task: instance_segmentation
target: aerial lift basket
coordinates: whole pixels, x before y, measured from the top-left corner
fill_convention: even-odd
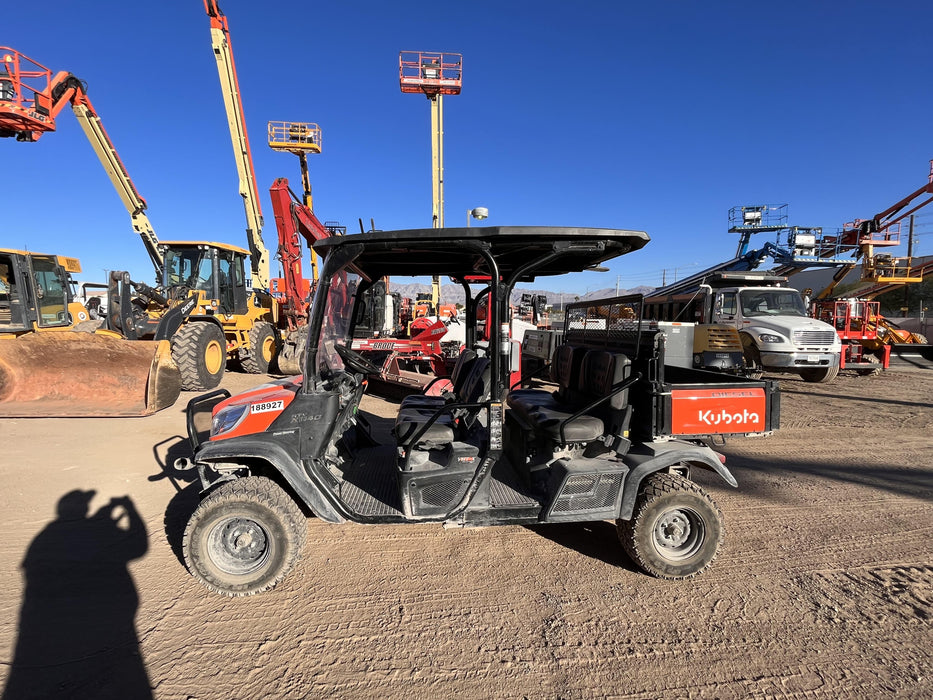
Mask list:
[[[180,372],[172,359],[169,341],[129,341],[106,334],[67,332],[30,333],[14,338],[0,339],[0,417],[107,417],[148,415],[172,405],[179,396],[181,384]]]

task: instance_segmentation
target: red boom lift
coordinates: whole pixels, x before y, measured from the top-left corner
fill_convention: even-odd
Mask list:
[[[858,219],[845,225],[841,235],[844,243],[857,243],[862,251],[863,265],[862,285],[849,291],[847,298],[831,299],[830,294],[856,263],[844,265],[837,271],[829,285],[818,294],[812,304],[811,315],[835,327],[843,346],[839,369],[855,369],[859,374],[872,375],[889,366],[893,343],[926,343],[922,337],[899,329],[881,315],[879,302],[872,301],[876,296],[897,286],[921,282],[929,264],[912,265],[910,258],[897,259],[885,254],[873,255],[873,247],[899,244],[900,222],[933,201],[933,159],[931,168],[927,183],[885,210],[868,219]]]

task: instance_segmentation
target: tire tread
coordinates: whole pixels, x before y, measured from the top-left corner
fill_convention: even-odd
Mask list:
[[[262,345],[267,331],[275,339],[275,333],[272,325],[267,322],[256,322],[248,332],[249,347],[243,355],[241,362],[243,370],[251,374],[263,374],[268,372],[274,358],[269,363],[265,363],[262,357]]]
[[[182,377],[182,389],[188,391],[202,391],[214,388],[218,384],[223,375],[223,368],[215,381],[210,378],[203,364],[202,352],[200,351],[201,339],[208,333],[214,332],[216,326],[206,322],[186,323],[177,331],[172,339],[171,347],[172,357],[179,369]],[[221,331],[221,342],[225,342]],[[201,371],[204,368],[203,377]]]
[[[294,566],[300,557],[307,535],[307,521],[299,506],[283,489],[270,479],[256,476],[247,476],[224,483],[202,500],[190,518],[183,537],[182,550],[185,562],[189,572],[211,591],[230,597],[250,596],[274,588]],[[261,504],[278,513],[284,522],[286,539],[286,555],[282,566],[275,576],[260,586],[243,590],[224,589],[205,579],[198,571],[192,559],[191,541],[194,528],[210,509],[226,504],[244,501]]]
[[[617,533],[625,552],[641,569],[659,578],[669,580],[683,580],[695,577],[707,569],[715,560],[722,548],[725,531],[722,521],[721,511],[713,500],[699,485],[681,476],[665,473],[655,473],[646,478],[642,483],[635,509],[630,520],[617,520]],[[719,522],[720,532],[720,540],[713,556],[703,567],[688,575],[674,575],[663,572],[652,566],[642,551],[636,535],[647,508],[658,499],[668,494],[677,492],[691,493],[707,502],[714,511]]]

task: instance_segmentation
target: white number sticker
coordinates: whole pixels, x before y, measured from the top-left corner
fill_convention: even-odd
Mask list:
[[[282,410],[284,406],[284,400],[277,400],[273,401],[251,404],[250,411],[252,413],[258,413],[276,411]]]

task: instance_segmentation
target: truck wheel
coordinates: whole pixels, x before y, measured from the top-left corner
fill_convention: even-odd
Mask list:
[[[763,375],[763,368],[759,349],[751,341],[743,343],[743,352],[746,363],[746,374],[750,379],[757,380],[761,379]]]
[[[266,478],[250,476],[225,483],[204,499],[192,515],[185,530],[182,547],[185,563],[190,572],[210,590],[231,597],[248,596],[271,589],[281,581],[298,560],[306,537],[306,520],[298,506],[278,485]]]
[[[824,383],[832,381],[838,375],[839,369],[838,364],[827,367],[805,369],[801,371],[800,375],[805,381],[815,383]]]
[[[182,390],[201,391],[211,389],[217,386],[223,377],[226,360],[226,341],[222,330],[212,322],[192,322],[181,326],[172,339],[172,357],[180,371],[182,379]]]
[[[617,531],[623,547],[633,562],[648,574],[661,578],[673,580],[685,579],[697,575],[708,567],[716,557],[723,537],[721,513],[712,498],[694,483],[682,477],[665,473],[652,475],[642,483],[631,521],[617,520]]]
[[[266,322],[256,322],[248,333],[249,347],[242,361],[242,367],[246,372],[254,374],[264,374],[268,372],[276,350],[276,342],[275,333],[272,325]]]

